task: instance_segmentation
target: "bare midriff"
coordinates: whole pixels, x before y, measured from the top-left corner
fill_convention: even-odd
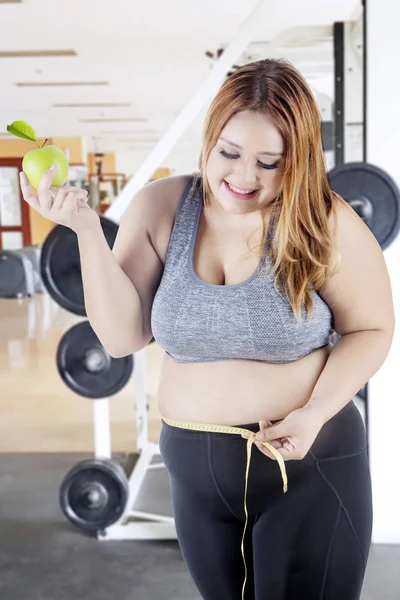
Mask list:
[[[228,360],[212,362],[188,363],[178,362],[165,353],[158,390],[158,408],[162,417],[174,420],[211,423],[225,425],[239,425],[257,422],[262,419],[269,420],[282,420],[292,411],[305,405],[309,400],[318,379],[325,365],[332,346],[329,344],[292,363],[274,364],[249,360]]]

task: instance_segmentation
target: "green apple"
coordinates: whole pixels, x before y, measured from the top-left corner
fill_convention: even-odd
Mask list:
[[[49,145],[38,149],[32,150],[26,153],[23,159],[22,168],[32,186],[37,189],[44,173],[54,165],[57,167],[58,171],[52,180],[51,187],[60,187],[66,182],[69,172],[69,166],[67,158],[65,154],[59,147]]]
[[[45,146],[48,139],[47,137],[41,148],[37,142],[37,138],[35,130],[25,121],[18,120],[7,126],[7,131],[13,135],[20,138],[36,142],[38,149],[27,152],[23,159],[22,168],[30,183],[37,189],[44,173],[54,165],[57,166],[58,170],[51,183],[51,187],[60,187],[66,182],[69,172],[69,167],[67,158],[64,152],[59,148],[55,146]]]

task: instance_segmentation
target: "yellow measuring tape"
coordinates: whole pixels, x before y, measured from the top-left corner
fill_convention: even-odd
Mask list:
[[[244,508],[246,517],[241,546],[242,555],[245,569],[245,577],[242,590],[242,600],[244,600],[244,593],[247,580],[247,567],[244,552],[244,542],[248,519],[247,505],[246,501],[247,495],[248,477],[252,448],[253,444],[256,440],[256,433],[244,428],[232,426],[217,425],[204,423],[181,422],[167,419],[162,417],[163,421],[168,425],[179,428],[198,431],[235,434],[248,436],[247,445],[247,457],[245,477]],[[283,481],[283,492],[287,493],[287,476],[284,461],[279,451],[266,441],[260,441],[261,444],[269,449],[278,462],[280,468]],[[282,420],[274,424],[274,426],[282,422]]]

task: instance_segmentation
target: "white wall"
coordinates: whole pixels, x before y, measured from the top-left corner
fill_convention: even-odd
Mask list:
[[[370,382],[370,463],[373,482],[374,517],[373,542],[384,543],[400,543],[400,469],[398,465],[399,449],[400,401],[399,395],[400,343],[399,325],[400,321],[400,237],[395,241],[384,253],[391,280],[396,316],[398,322],[391,350],[385,363]],[[400,53],[399,23],[400,17],[400,4],[393,0],[368,0],[368,35],[367,58],[368,73],[367,86],[367,161],[385,169],[400,186],[400,168],[399,155],[400,123],[398,112],[400,93],[400,81],[397,64]]]

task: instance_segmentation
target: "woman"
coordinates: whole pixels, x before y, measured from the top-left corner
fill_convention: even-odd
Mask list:
[[[113,250],[109,251],[96,214],[87,206],[85,193],[73,187],[49,192],[53,174],[46,172],[35,197],[22,174],[21,183],[25,199],[45,216],[72,228],[78,234],[87,318],[109,354],[118,357],[140,350],[154,337],[166,351],[158,392],[158,406],[163,419],[159,447],[169,474],[177,537],[193,582],[204,600],[339,600],[359,599],[371,542],[372,516],[371,486],[364,423],[352,398],[381,366],[388,354],[394,330],[394,315],[390,284],[383,255],[375,237],[348,204],[329,188],[324,164],[318,109],[305,79],[285,60],[263,60],[238,68],[223,84],[207,112],[198,175],[170,177],[150,183],[139,191],[123,216]],[[341,337],[333,347],[330,340],[335,331]]]
[[[364,424],[352,398],[368,380],[369,368],[357,369],[351,378],[337,385],[338,397],[330,388],[342,374],[340,363],[350,359],[351,348],[342,336],[335,354],[329,338],[336,331],[340,336],[381,326],[391,330],[391,293],[381,251],[374,237],[348,204],[331,192],[325,172],[318,109],[305,79],[286,61],[263,60],[238,69],[222,86],[207,113],[198,175],[188,179],[180,198],[166,256],[164,272],[152,306],[152,329],[154,337],[167,352],[159,389],[159,408],[163,418],[160,449],[169,474],[177,535],[186,564],[203,599],[210,600],[245,598],[261,600],[355,600],[360,594],[370,545],[372,522],[371,488]],[[268,439],[286,462],[288,493],[282,489],[282,474],[270,450],[257,441],[249,468],[246,444],[235,433],[222,433],[212,425],[237,426],[254,432],[267,430]],[[246,240],[252,233],[264,253],[247,252]],[[367,360],[360,342],[354,342],[354,362]],[[280,277],[281,289],[275,289],[272,264]],[[246,569],[240,551],[244,526]],[[331,354],[327,375],[317,383]],[[338,271],[338,254],[346,265]],[[360,244],[358,253],[350,255],[355,243]],[[335,215],[340,229],[335,239]],[[247,507],[242,503],[246,483]],[[373,263],[373,271],[366,272],[367,263]],[[280,419],[282,424],[267,428]],[[209,428],[194,426],[209,423]]]

